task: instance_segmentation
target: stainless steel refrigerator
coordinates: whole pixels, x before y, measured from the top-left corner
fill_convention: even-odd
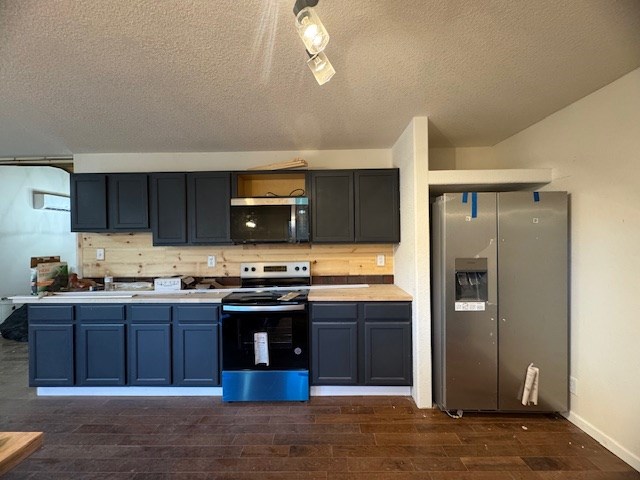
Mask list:
[[[432,232],[434,391],[435,402],[443,410],[535,411],[568,411],[568,192],[518,192],[470,193],[448,193],[438,197],[433,205]],[[522,399],[528,367],[532,364],[537,369],[537,404],[523,405]]]

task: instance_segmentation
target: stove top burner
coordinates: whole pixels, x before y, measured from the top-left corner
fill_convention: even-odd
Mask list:
[[[266,291],[244,292],[235,292],[228,295],[222,299],[222,304],[243,305],[269,305],[292,304],[299,304],[307,301],[308,292],[305,288],[300,290],[284,290]]]

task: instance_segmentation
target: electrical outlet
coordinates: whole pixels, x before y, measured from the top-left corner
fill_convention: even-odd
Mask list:
[[[570,393],[577,396],[577,378],[572,376],[571,375],[569,382],[569,387]]]
[[[380,267],[385,265],[385,255],[383,254],[378,254],[376,258],[376,265]]]
[[[104,248],[97,248],[96,251],[96,260],[105,260],[105,252]]]
[[[214,255],[209,255],[208,258],[207,263],[208,267],[215,267],[216,265],[216,256]]]

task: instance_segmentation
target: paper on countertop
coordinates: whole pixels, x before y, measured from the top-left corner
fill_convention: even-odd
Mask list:
[[[522,396],[522,405],[526,406],[531,404],[536,405],[538,404],[539,376],[539,368],[533,366],[533,362],[528,367],[526,373],[524,388]]]
[[[268,336],[267,332],[254,332],[254,345],[255,365],[262,364],[269,366]]]

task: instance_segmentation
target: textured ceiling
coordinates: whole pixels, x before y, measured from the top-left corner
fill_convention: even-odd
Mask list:
[[[327,84],[319,87],[305,64],[306,54],[293,25],[292,0],[0,0],[0,156],[51,155],[96,152],[228,151],[375,148],[390,148],[413,116],[428,115],[431,119],[431,145],[473,146],[492,145],[640,66],[640,0],[351,0],[320,0],[317,10],[332,38],[326,51],[338,74]]]

